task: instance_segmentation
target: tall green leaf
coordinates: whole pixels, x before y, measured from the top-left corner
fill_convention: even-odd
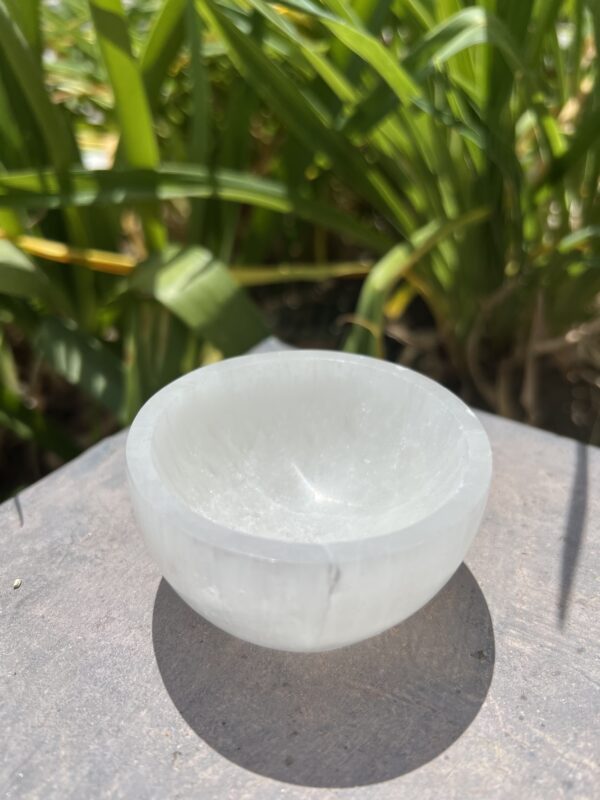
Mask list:
[[[46,317],[41,321],[35,336],[35,349],[53,369],[70,383],[81,387],[85,392],[110,410],[116,415],[120,413],[123,400],[123,382],[122,367],[119,359],[96,338],[87,335],[70,322],[54,317]]]
[[[78,161],[78,154],[72,134],[56,106],[52,103],[45,88],[42,74],[23,35],[0,3],[0,46],[18,82],[25,101],[35,117],[53,163],[59,171]]]
[[[115,110],[119,120],[123,153],[127,161],[132,167],[153,168],[159,163],[159,154],[149,105],[138,64],[132,55],[124,11],[120,0],[89,0],[90,7],[101,51],[111,82],[115,99]],[[149,245],[155,249],[161,249],[166,241],[166,232],[156,213],[143,211],[142,216]]]
[[[199,365],[198,353],[200,341],[176,316],[151,298],[144,298],[131,294],[128,298],[125,322],[125,363],[124,367],[125,391],[124,406],[122,418],[125,423],[131,421],[145,400],[165,385],[184,373]]]
[[[400,198],[387,180],[365,162],[350,144],[327,124],[295,84],[289,80],[284,71],[267,57],[260,47],[251,37],[244,35],[216,5],[208,0],[197,0],[199,9],[209,24],[221,34],[229,44],[232,59],[241,72],[295,136],[311,150],[324,153],[349,183],[363,193],[381,212],[392,217],[390,221],[410,226],[414,217],[407,203]]]
[[[155,170],[100,170],[90,171],[75,169],[68,171],[69,189],[65,191],[52,171],[33,171],[0,173],[0,207],[27,208],[56,208],[65,205],[82,206],[132,203],[143,201],[196,197],[200,198],[217,197],[225,201],[254,205],[282,213],[295,213],[300,217],[341,233],[356,242],[363,243],[382,253],[392,243],[388,236],[327,204],[299,195],[293,188],[282,183],[229,170],[209,170],[184,164],[174,166],[165,165]]]
[[[501,21],[491,13],[480,7],[472,7],[460,11],[431,30],[422,39],[406,60],[405,65],[413,70],[420,69],[421,77],[426,77],[433,69],[438,68],[463,51],[476,45],[491,44],[498,47],[514,71],[525,71],[527,67],[509,32]]]
[[[4,77],[19,86],[21,95],[16,104],[20,123],[27,125],[29,116],[36,121],[36,134],[40,136],[43,146],[39,150],[48,154],[49,159],[59,176],[65,189],[64,173],[70,166],[79,162],[79,154],[75,139],[60,110],[52,102],[46,90],[42,70],[32,51],[22,33],[0,3],[0,51],[8,66],[10,74]],[[83,245],[88,244],[93,238],[89,222],[84,215],[72,209],[65,209],[65,219],[75,243]],[[28,127],[24,127],[22,136],[26,139],[28,134]],[[0,120],[0,126],[6,127],[6,120]],[[34,163],[38,163],[38,155]]]
[[[43,271],[39,268],[11,242],[0,240],[0,293],[12,297],[18,297],[30,300],[36,300],[42,303],[51,310],[64,310],[69,308],[69,303],[59,286],[54,284]]]
[[[528,40],[527,46],[531,62],[536,63],[540,56],[545,36],[553,30],[560,7],[563,3],[563,0],[545,0],[542,2],[538,3],[536,9],[537,13],[534,18],[534,23],[532,36]]]
[[[217,158],[219,168],[231,169],[239,172],[248,168],[251,155],[251,137],[247,134],[250,128],[252,115],[256,112],[258,101],[256,95],[245,83],[242,79],[238,78],[230,88],[226,113],[222,130],[217,138],[218,145]],[[218,241],[209,240],[211,247],[225,263],[229,263],[232,257],[242,207],[233,203],[219,202],[219,212]]]
[[[397,245],[372,268],[362,288],[356,312],[356,320],[344,346],[345,351],[381,356],[381,338],[383,334],[384,312],[385,303],[391,291],[402,278],[409,279],[409,273],[421,259],[446,238],[469,225],[479,222],[490,213],[485,209],[474,209],[461,217],[450,221],[434,221],[415,232],[408,242]]]
[[[42,45],[40,25],[40,0],[5,0],[7,6],[12,16],[19,26],[31,50],[37,58],[41,57],[42,49]]]
[[[192,84],[191,95],[192,108],[191,113],[191,126],[189,144],[189,161],[200,166],[205,166],[207,161],[209,142],[209,120],[210,116],[208,79],[203,61],[203,25],[201,17],[197,13],[194,0],[188,0],[186,12],[187,33],[190,56],[190,72]],[[203,239],[203,232],[202,228],[204,213],[204,205],[201,200],[197,199],[192,202],[190,219],[188,225],[190,242],[200,243]]]
[[[207,339],[227,356],[243,353],[267,336],[268,332],[257,310],[243,289],[232,277],[228,269],[207,250],[197,247],[190,247],[182,250],[173,249],[162,257],[156,256],[138,268],[130,280],[132,288],[151,296],[168,309],[197,334]]]
[[[592,146],[598,142],[600,126],[600,105],[585,113],[570,141],[565,152],[551,162],[547,171],[541,178],[540,183],[555,183],[560,180],[583,159],[588,155]]]
[[[164,0],[157,11],[140,56],[140,68],[147,99],[151,109],[156,109],[160,98],[160,88],[166,77],[167,71],[183,42],[185,31],[185,12],[187,0]]]

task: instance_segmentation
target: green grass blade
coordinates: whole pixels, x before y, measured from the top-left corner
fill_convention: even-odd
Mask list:
[[[336,39],[371,66],[395,93],[402,104],[409,105],[411,100],[421,94],[420,89],[408,71],[403,68],[379,40],[369,33],[343,22],[338,22],[325,18],[322,23],[335,35]]]
[[[122,144],[127,162],[134,167],[155,167],[159,160],[159,154],[148,103],[139,72],[138,66],[132,54],[124,12],[120,0],[90,0],[90,8],[103,58],[109,75],[115,98],[115,109],[120,122]]]
[[[239,76],[233,83],[229,93],[227,109],[222,129],[217,137],[218,147],[216,160],[220,169],[231,169],[240,172],[248,168],[251,152],[251,138],[248,134],[252,116],[256,111],[259,101],[255,94]],[[214,252],[226,263],[230,263],[233,253],[241,210],[240,206],[233,203],[219,202],[217,211],[219,220],[218,233],[218,241],[208,240]]]
[[[590,225],[576,231],[564,237],[558,244],[556,249],[561,253],[565,253],[578,249],[585,250],[589,244],[595,240],[600,239],[600,225]]]
[[[0,385],[4,386],[11,392],[17,395],[21,394],[21,387],[18,372],[17,363],[12,349],[8,341],[2,326],[0,326]]]
[[[36,350],[55,372],[63,376],[69,383],[79,386],[89,395],[114,413],[118,415],[121,409],[123,394],[123,380],[122,367],[119,359],[98,340],[85,334],[72,323],[53,317],[45,317],[41,322],[34,339]]]
[[[0,48],[18,82],[24,99],[35,118],[53,164],[59,171],[78,161],[78,154],[73,137],[58,109],[51,101],[46,91],[40,67],[35,61],[25,39],[0,3]]]
[[[27,156],[29,163],[51,163],[58,174],[65,190],[64,175],[69,167],[79,162],[79,153],[73,134],[59,108],[53,104],[46,89],[40,64],[36,62],[26,40],[0,3],[0,50],[10,72],[5,78],[15,82],[21,93],[12,105],[22,129],[25,146],[18,157]],[[94,232],[89,220],[82,214],[72,209],[65,209],[64,217],[74,243],[84,246],[94,242]],[[30,118],[35,121],[36,131],[32,135]],[[0,120],[0,126],[6,126],[5,120]],[[33,150],[33,159],[29,157]]]
[[[525,71],[527,69],[524,61],[508,30],[497,17],[480,7],[471,7],[463,10],[441,23],[424,36],[405,61],[406,66],[412,70],[419,70],[419,74],[423,78],[463,51],[476,45],[489,44],[497,46],[513,69]]]
[[[131,167],[152,168],[159,164],[159,153],[149,105],[137,62],[132,55],[124,11],[120,0],[88,0],[104,62],[109,75],[115,99],[115,110],[120,123],[121,141],[124,156]],[[144,209],[141,213],[149,246],[153,249],[162,249],[166,240],[166,233],[157,215]]]
[[[356,262],[321,264],[282,264],[260,267],[253,266],[231,267],[230,271],[233,277],[244,287],[272,285],[293,282],[317,282],[335,279],[364,277],[370,271],[372,264],[368,262]]]
[[[187,35],[190,54],[190,73],[192,85],[191,92],[191,125],[188,158],[189,162],[201,166],[206,165],[209,145],[209,120],[210,116],[209,97],[209,85],[205,66],[203,62],[203,25],[201,17],[197,13],[194,0],[188,0],[186,12]],[[201,243],[203,238],[204,201],[197,199],[192,201],[191,208],[191,213],[188,225],[188,238],[190,242]]]
[[[68,302],[61,289],[52,283],[48,276],[14,245],[10,242],[0,240],[0,293],[10,297],[18,297],[30,300],[37,300],[43,303],[48,309],[65,311],[69,306]]]
[[[5,208],[0,210],[0,230],[9,237],[15,237],[21,234],[23,230],[23,226],[21,218],[14,210]]]
[[[200,0],[198,7],[207,21],[228,43],[232,59],[240,71],[254,87],[280,119],[293,131],[295,135],[312,148],[319,147],[334,159],[344,162],[348,160],[345,143],[331,132],[324,124],[298,87],[261,49],[258,43],[251,37],[243,34],[217,6],[204,0]]]
[[[21,13],[29,19],[29,27],[25,24],[22,30],[30,30],[27,36],[15,25],[7,25],[4,8],[0,8],[0,81],[5,85],[0,90],[0,158],[13,168],[26,165],[54,166],[59,175],[70,165],[80,163],[79,151],[72,131],[68,124],[69,114],[57,103],[53,103],[53,95],[46,83],[46,77],[36,49],[33,32],[38,24],[37,16],[39,9],[32,0],[16,1]],[[107,227],[98,216],[91,222],[86,215],[71,209],[63,209],[62,214],[42,221],[41,226],[47,230],[55,226],[62,229],[64,223],[73,242],[83,246],[92,246],[100,241]]]
[[[572,44],[570,48],[568,69],[569,75],[569,80],[565,82],[565,92],[571,96],[575,96],[579,93],[581,78],[581,63],[582,45],[585,34],[585,0],[575,0],[575,31]],[[600,7],[596,7],[596,14],[600,11]]]
[[[435,18],[433,15],[434,6],[426,0],[394,0],[393,5],[393,10],[397,18],[402,22],[406,15],[410,15],[411,20],[415,22],[419,31],[425,31],[434,27],[435,23]]]
[[[154,110],[158,106],[160,98],[160,89],[165,79],[169,67],[183,43],[185,34],[185,12],[187,0],[165,0],[157,11],[140,56],[140,70],[150,108]]]
[[[0,173],[4,167],[16,167],[22,164],[21,154],[23,147],[23,138],[20,132],[17,120],[13,118],[8,95],[1,81],[0,82],[0,132]],[[0,210],[0,229],[6,236],[13,237],[19,235],[23,231],[22,214],[13,209],[5,208]],[[0,59],[0,70],[2,65]]]
[[[124,423],[130,422],[146,399],[168,383],[199,364],[198,353],[199,341],[180,320],[164,307],[150,298],[142,298],[129,294],[125,325],[125,363],[124,368],[125,394],[122,418]]]
[[[397,245],[372,268],[362,288],[356,312],[356,320],[344,346],[346,352],[363,353],[376,356],[382,353],[381,341],[383,336],[385,303],[391,291],[402,278],[409,279],[409,274],[416,264],[435,247],[457,231],[481,221],[489,215],[488,209],[474,209],[456,219],[448,221],[433,221],[415,232],[408,242]]]
[[[42,44],[40,24],[40,0],[5,0],[7,6],[10,13],[20,28],[25,39],[38,60],[42,56]]]
[[[388,17],[392,0],[355,0],[353,7],[357,18],[362,24],[365,30],[379,38],[383,25]],[[345,73],[347,78],[350,83],[355,84],[359,82],[363,65],[361,59],[354,54],[347,62]]]
[[[489,53],[489,61],[487,95],[487,114],[488,122],[492,128],[502,123],[508,101],[518,72],[512,62],[507,59],[507,51],[494,50]],[[525,51],[524,43],[527,36],[534,0],[503,0],[496,4],[496,17],[506,32],[506,36],[502,32],[502,38],[510,37],[515,44],[518,51]],[[524,80],[528,80],[530,76],[530,70],[526,69],[519,74]],[[501,48],[500,42],[494,42]]]
[[[373,68],[389,85],[403,104],[409,104],[412,97],[421,95],[420,88],[408,71],[404,69],[385,46],[363,26],[353,8],[341,3],[328,2],[329,6],[337,12],[337,16],[306,0],[299,2],[285,2],[284,5],[294,8],[317,18],[334,34],[336,39]]]
[[[168,75],[168,69],[183,44],[185,37],[185,13],[187,0],[165,0],[156,13],[149,32],[142,46],[139,61],[139,68],[150,110],[154,112],[160,107],[161,99],[161,88]],[[118,163],[123,151],[122,142],[119,142],[116,159]]]
[[[547,171],[540,180],[537,187],[546,184],[556,184],[571,170],[585,158],[589,155],[591,148],[597,143],[600,126],[600,105],[586,113],[578,124],[577,129],[568,143],[565,152],[557,158],[553,159],[549,166]]]
[[[545,0],[537,4],[532,33],[528,40],[528,44],[527,48],[530,62],[533,64],[537,63],[540,57],[545,36],[550,32],[554,33],[554,28],[559,9],[565,0]]]
[[[131,285],[134,290],[150,295],[176,316],[195,333],[207,339],[227,356],[243,353],[266,337],[268,332],[256,308],[243,289],[233,278],[229,270],[208,251],[197,246],[180,250],[173,250],[163,257],[156,256],[138,268],[131,279]]]
[[[343,73],[338,70],[336,66],[315,49],[313,41],[301,35],[297,29],[283,16],[276,11],[267,3],[260,0],[248,0],[255,9],[281,31],[311,65],[315,71],[341,100],[345,102],[357,102],[359,95]]]
[[[2,52],[0,50],[0,162],[5,169],[13,169],[34,164],[43,164],[46,157],[46,149],[35,119],[26,104],[22,102],[22,93]],[[35,146],[37,142],[37,153]]]
[[[278,182],[229,170],[210,170],[183,164],[165,165],[155,170],[132,170],[124,169],[87,171],[82,169],[71,169],[68,174],[69,189],[63,188],[52,171],[32,171],[0,173],[0,207],[27,208],[57,208],[63,205],[76,206],[133,204],[142,201],[216,197],[227,202],[245,203],[283,213],[295,213],[300,217],[342,234],[354,241],[370,247],[377,252],[384,252],[394,242],[373,227],[324,203],[299,195],[293,188]]]
[[[367,137],[373,147],[372,152],[378,153],[378,170],[371,175],[371,183],[378,193],[380,211],[382,202],[388,205],[403,234],[413,230],[417,223],[418,193],[409,189],[409,172],[426,167],[428,182],[432,181],[432,169],[437,168],[436,164],[429,165],[427,155],[423,155],[425,142],[430,139],[427,120],[414,114],[413,108],[398,111],[398,99],[404,105],[417,102],[417,94],[420,90],[410,76],[378,39],[365,30],[353,11],[344,22],[312,6],[310,12],[332,31],[335,40],[368,63],[376,72],[377,79],[384,82],[394,102],[390,105],[388,96],[381,91],[381,82],[375,90],[371,89],[365,102],[369,107],[365,109],[360,96],[350,81],[323,57],[309,59],[315,70],[337,95],[346,108],[336,124],[338,129],[350,141],[349,132],[359,130],[365,123],[365,113],[371,122],[375,113],[381,119],[396,108],[397,113],[393,119],[394,141],[389,140],[388,134],[377,130]],[[300,45],[306,58],[311,44],[302,42],[296,33],[289,36]],[[409,201],[399,198],[395,186],[402,186]],[[413,152],[407,154],[406,143],[410,140],[416,144]],[[258,0],[251,0],[259,10],[265,4]],[[336,170],[340,175],[344,165],[334,164]],[[337,4],[328,4],[341,13]],[[353,112],[356,107],[358,115],[355,119]],[[435,214],[439,214],[441,209],[436,207]],[[410,170],[405,169],[410,162]]]
[[[455,75],[473,84],[475,80],[475,54],[471,51],[461,53],[455,60],[453,66]],[[465,4],[463,0],[438,0],[435,5],[438,17],[440,21],[451,17],[462,10]]]
[[[198,0],[198,7],[209,25],[219,32],[228,43],[232,59],[238,68],[276,115],[309,150],[323,153],[329,158],[340,176],[369,200],[394,223],[409,227],[414,221],[414,216],[405,202],[397,194],[384,177],[370,167],[348,141],[324,121],[299,88],[280,67],[267,57],[253,38],[241,32],[217,6],[207,0]]]
[[[354,6],[356,13],[368,31],[378,35],[388,15],[392,0],[355,0]]]

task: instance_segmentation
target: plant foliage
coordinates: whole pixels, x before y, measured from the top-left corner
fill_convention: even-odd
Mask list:
[[[532,416],[535,360],[575,330],[583,337],[596,314],[600,275],[598,178],[600,169],[600,84],[596,70],[600,17],[593,1],[490,0],[474,5],[463,0],[285,0],[160,0],[123,4],[122,0],[72,0],[44,5],[32,0],[0,1],[0,232],[0,310],[3,329],[1,367],[4,386],[0,422],[58,452],[71,452],[58,433],[28,414],[28,375],[15,375],[14,331],[25,338],[44,364],[126,423],[149,394],[217,349],[223,356],[245,351],[267,334],[265,325],[243,285],[365,274],[360,264],[371,263],[344,347],[349,351],[383,355],[387,335],[416,297],[422,298],[435,322],[438,340],[461,378],[473,382],[490,406],[502,411],[503,381],[511,371],[523,384],[522,403]]]

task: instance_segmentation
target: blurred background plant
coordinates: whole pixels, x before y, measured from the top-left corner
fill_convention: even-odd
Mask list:
[[[294,344],[336,347],[391,359],[428,373],[477,406],[600,443],[600,202],[600,84],[596,70],[600,17],[596,2],[577,0],[491,0],[474,5],[458,0],[295,0],[278,4],[248,0],[0,0],[0,475],[4,493],[16,490],[131,419],[143,401],[166,382],[202,363],[243,352],[273,331]]]

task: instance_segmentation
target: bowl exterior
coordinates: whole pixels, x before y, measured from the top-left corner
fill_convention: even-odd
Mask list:
[[[373,551],[368,538],[352,558],[336,557],[336,548],[323,546],[323,560],[274,559],[217,546],[189,528],[189,520],[148,504],[130,477],[130,489],[136,517],[150,552],[170,585],[191,607],[215,625],[240,638],[259,645],[287,651],[320,651],[337,648],[363,640],[394,626],[421,608],[442,588],[460,565],[480,524],[489,488],[444,519],[444,529],[431,530],[425,519],[421,536],[411,536],[410,544],[403,546],[401,533],[391,541],[388,549]]]

